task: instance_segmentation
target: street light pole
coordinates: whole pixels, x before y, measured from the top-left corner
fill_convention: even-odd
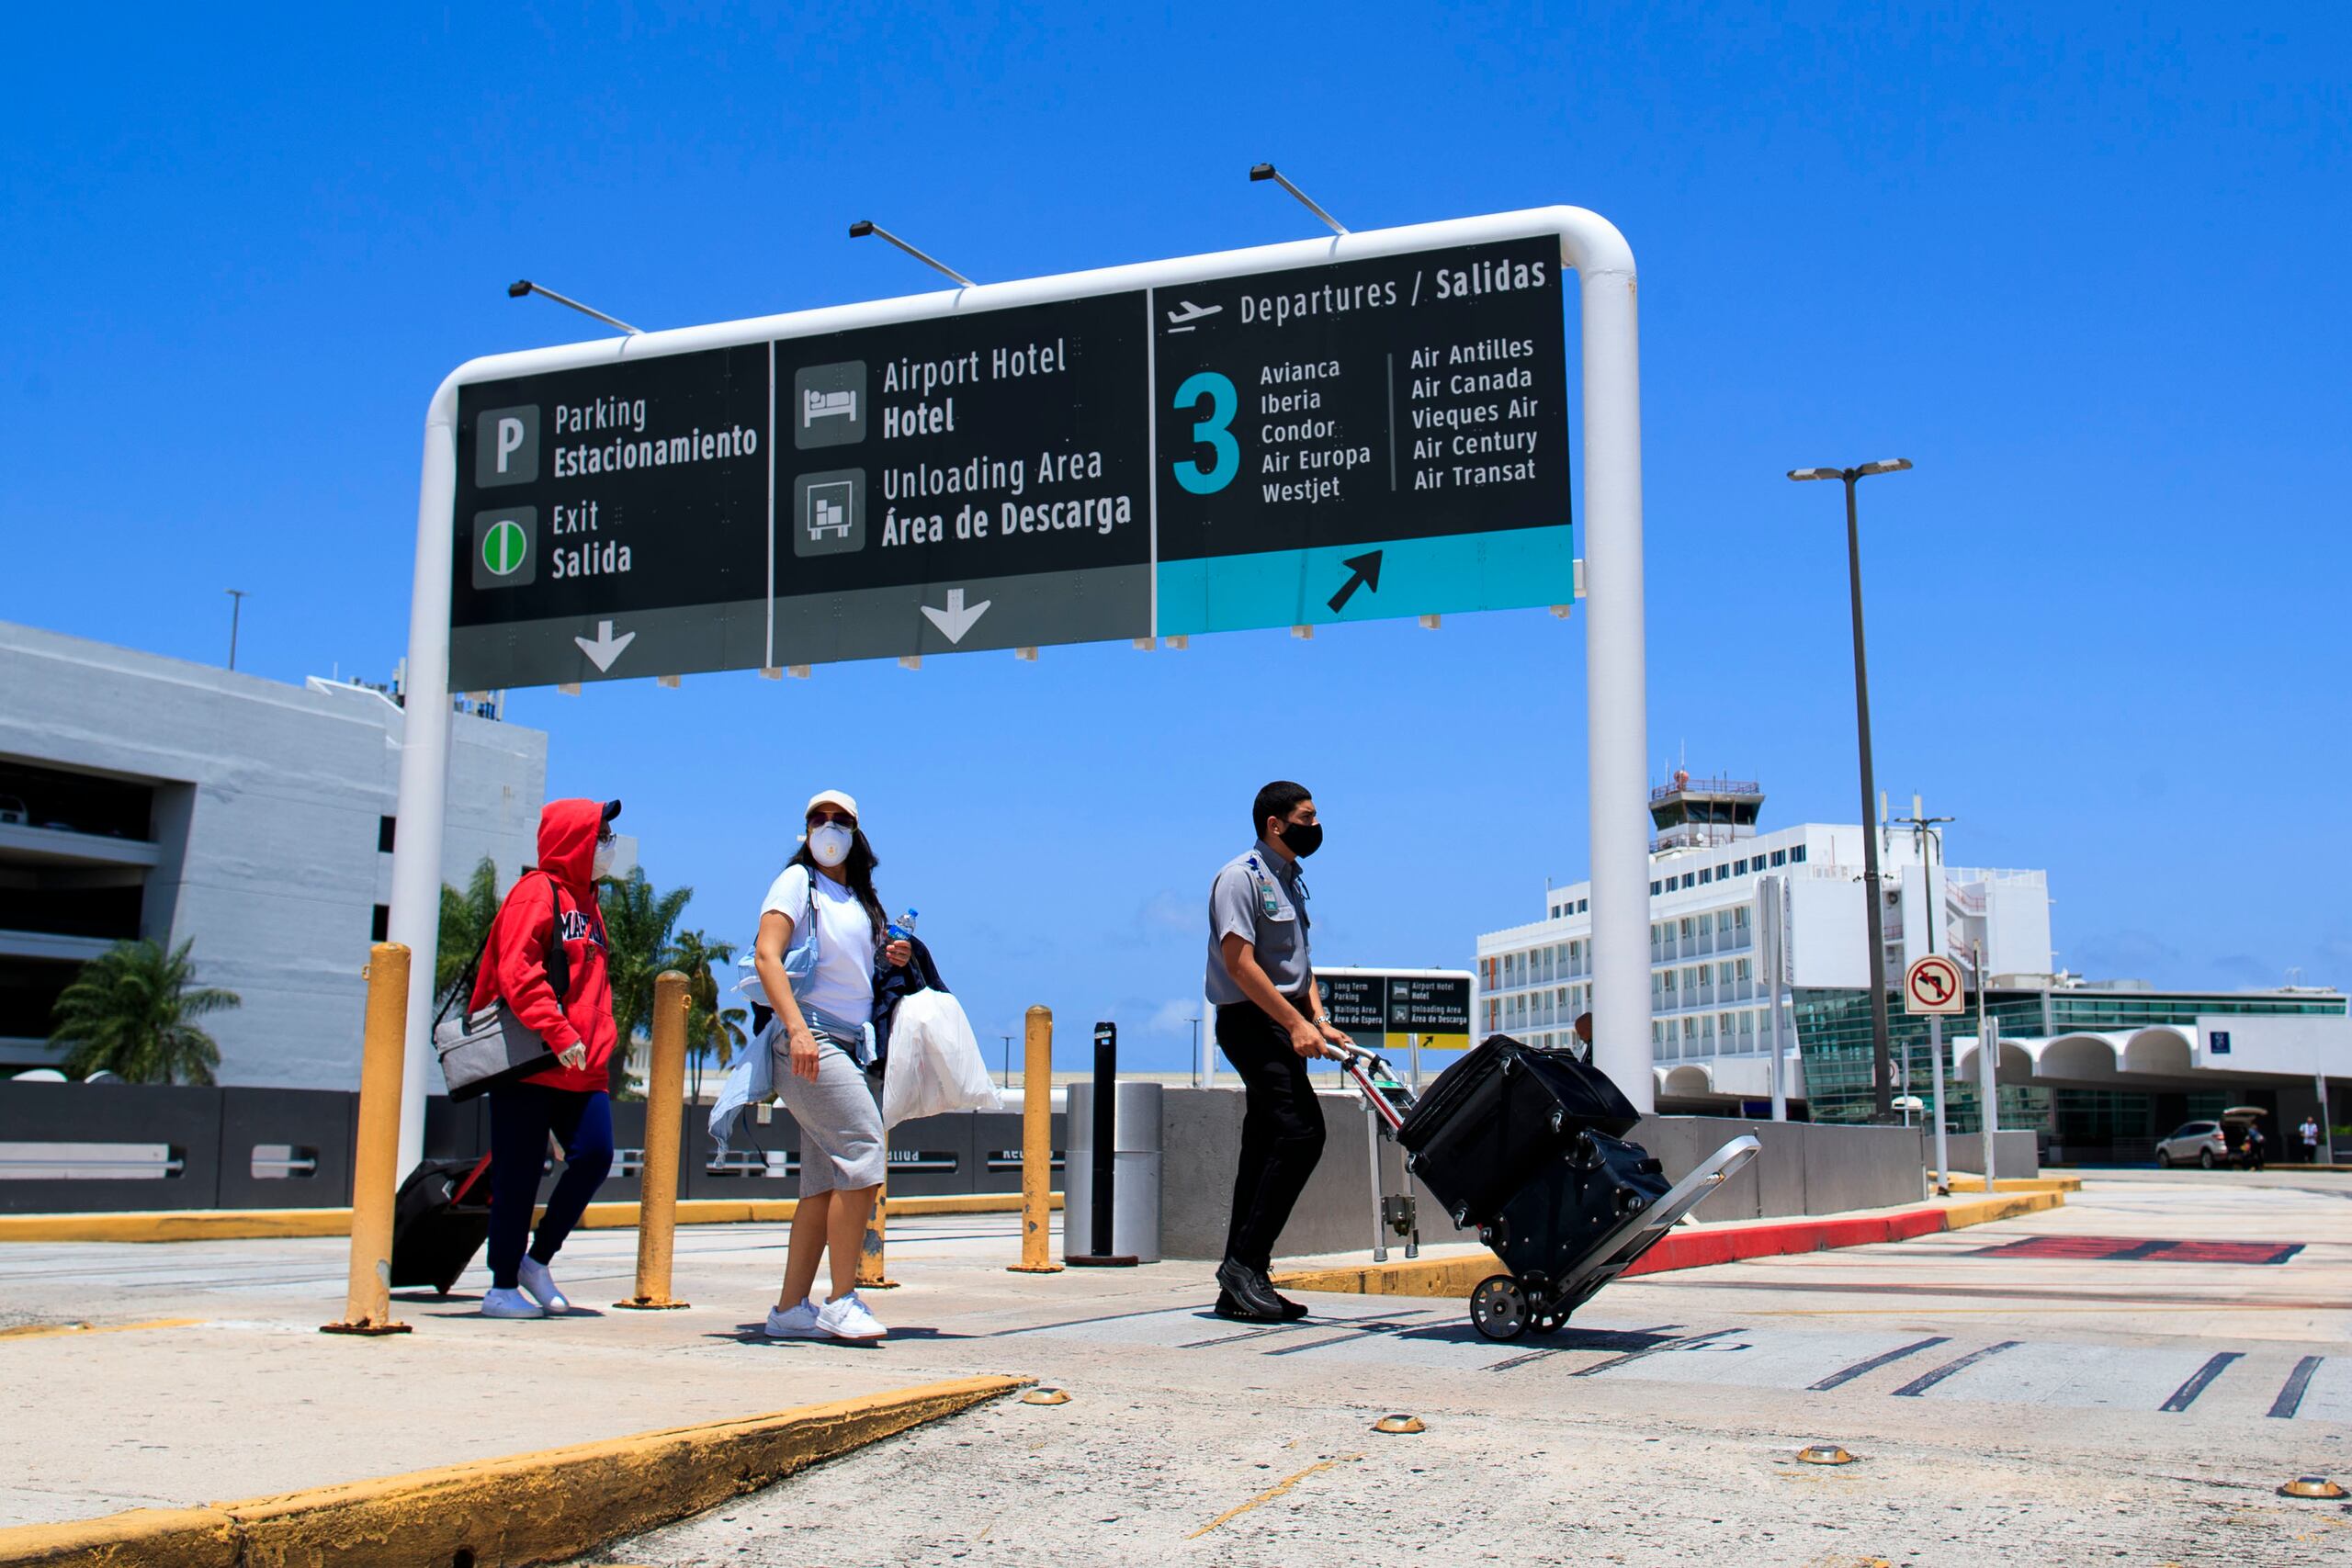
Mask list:
[[[1827,468],[1791,470],[1791,480],[1842,479],[1845,490],[1863,828],[1867,940],[1869,951],[1875,1122],[1887,1122],[1893,1118],[1893,1079],[1879,847],[1872,812],[1876,797],[1867,678],[1856,487],[1860,478],[1910,469],[1908,459],[1889,459],[1845,468]]]

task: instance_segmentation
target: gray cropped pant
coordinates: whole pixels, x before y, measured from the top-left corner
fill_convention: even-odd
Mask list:
[[[792,1071],[785,1032],[779,1027],[772,1031],[773,1076],[776,1095],[799,1127],[801,1135],[799,1192],[803,1199],[840,1190],[853,1190],[882,1185],[887,1172],[887,1149],[878,1104],[866,1075],[841,1041],[812,1022],[812,1031],[821,1054],[817,1079],[803,1079]]]

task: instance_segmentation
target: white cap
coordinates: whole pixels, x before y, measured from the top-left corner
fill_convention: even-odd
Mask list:
[[[832,805],[846,812],[854,819],[860,816],[855,800],[844,792],[837,790],[824,790],[812,796],[804,810],[804,818],[822,805]]]

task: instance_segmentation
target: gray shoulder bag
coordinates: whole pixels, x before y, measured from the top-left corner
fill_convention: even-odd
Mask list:
[[[451,1101],[462,1101],[557,1066],[557,1055],[537,1032],[523,1023],[502,996],[489,1006],[446,1021],[436,1016],[433,1037]],[[548,877],[551,909],[546,968],[548,981],[559,1002],[565,1000],[569,981],[569,963],[560,928],[560,901],[553,877]],[[482,955],[479,953],[441,1012],[445,1016],[459,996],[471,997]]]

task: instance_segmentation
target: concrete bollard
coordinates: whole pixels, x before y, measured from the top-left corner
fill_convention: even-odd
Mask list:
[[[374,944],[365,974],[368,984],[361,1084],[354,1162],[353,1203],[346,1310],[342,1321],[322,1326],[322,1332],[374,1336],[410,1332],[408,1325],[392,1321],[389,1295],[395,1201],[400,1172],[396,1170],[404,1058],[411,953],[397,942]]]
[[[675,1213],[682,1132],[686,1023],[690,1009],[689,980],[675,970],[657,976],[651,1016],[651,1044],[648,1069],[644,1158],[640,1178],[639,1250],[634,1297],[614,1303],[622,1309],[658,1310],[683,1308],[690,1303],[672,1298]]]
[[[1052,1015],[1048,1008],[1033,1005],[1027,1011],[1025,1022],[1023,1147],[1023,1220],[1022,1261],[1010,1271],[1038,1273],[1058,1272],[1062,1267],[1050,1260]]]

